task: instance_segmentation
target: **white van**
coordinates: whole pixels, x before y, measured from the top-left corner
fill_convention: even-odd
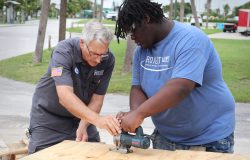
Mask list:
[[[190,22],[191,25],[195,25],[195,20],[194,16],[192,16]],[[199,15],[198,17],[198,21],[200,24],[201,27],[203,22],[202,19]]]

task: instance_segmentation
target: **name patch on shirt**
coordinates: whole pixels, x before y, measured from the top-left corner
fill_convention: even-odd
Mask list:
[[[145,60],[140,62],[141,67],[145,69],[150,71],[159,72],[167,70],[172,69],[172,67],[169,67],[169,56],[161,57],[157,57],[147,56]]]
[[[62,75],[63,67],[54,67],[56,68],[52,68],[51,73],[51,77],[55,77],[60,76]]]
[[[104,72],[104,70],[99,70],[101,71],[95,70],[94,72],[94,76],[102,76]]]

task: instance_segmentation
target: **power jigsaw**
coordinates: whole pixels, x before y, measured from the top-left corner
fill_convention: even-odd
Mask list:
[[[113,141],[116,146],[115,148],[110,149],[110,150],[119,152],[120,153],[130,153],[134,152],[130,149],[131,147],[132,146],[138,148],[146,149],[149,148],[150,144],[150,140],[149,135],[144,134],[143,131],[142,127],[141,126],[136,129],[136,133],[134,134],[130,134],[127,132],[122,132],[121,134],[114,136]]]

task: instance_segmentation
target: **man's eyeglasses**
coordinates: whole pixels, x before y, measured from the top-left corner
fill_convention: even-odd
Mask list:
[[[95,57],[99,57],[103,60],[107,58],[108,57],[108,53],[109,51],[103,54],[99,54],[94,52],[90,50],[89,49],[88,45],[85,43],[88,51],[90,55]]]

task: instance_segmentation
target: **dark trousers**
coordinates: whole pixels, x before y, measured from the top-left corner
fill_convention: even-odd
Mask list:
[[[30,140],[28,148],[28,153],[31,154],[46,148],[61,142],[64,140],[75,140],[76,136],[76,128],[69,132],[70,131],[64,132],[59,132],[59,131],[48,128],[41,126],[38,127],[30,129]],[[100,138],[99,133],[94,125],[89,125],[87,129],[88,137],[88,141],[91,142],[100,142]]]

